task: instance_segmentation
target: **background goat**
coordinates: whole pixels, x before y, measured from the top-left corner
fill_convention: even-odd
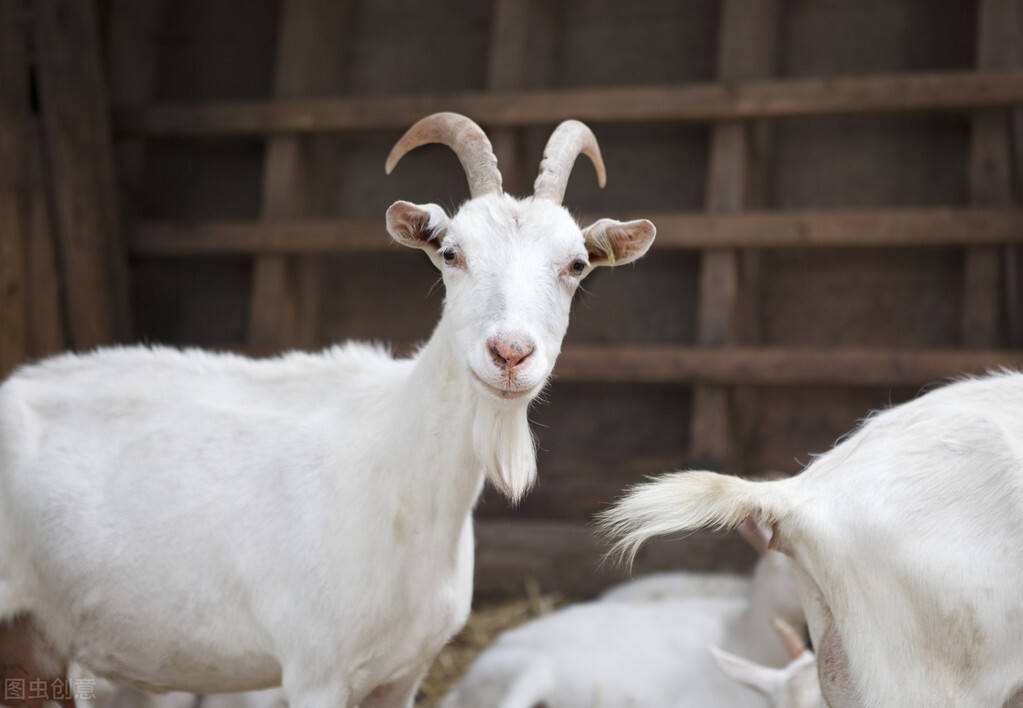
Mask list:
[[[825,704],[821,695],[815,658],[795,629],[783,619],[776,617],[772,623],[789,655],[790,661],[784,668],[777,668],[753,662],[716,647],[710,647],[714,658],[721,670],[734,679],[760,692],[768,698],[772,708],[824,708]]]
[[[734,681],[716,668],[709,646],[719,644],[769,666],[783,667],[790,658],[770,629],[772,616],[782,615],[802,627],[804,621],[789,562],[783,555],[767,549],[759,530],[749,524],[744,535],[763,551],[744,594],[700,594],[704,590],[736,589],[739,583],[712,582],[708,575],[664,574],[627,583],[609,591],[596,601],[574,605],[505,632],[471,664],[463,680],[443,699],[442,708],[531,708],[539,703],[552,708],[576,708],[640,706],[730,706],[734,708],[767,708],[767,699]]]
[[[1023,373],[1004,373],[955,383],[870,417],[856,432],[814,462],[799,476],[781,481],[755,482],[708,472],[675,473],[636,488],[604,515],[606,527],[621,538],[617,548],[629,556],[650,536],[713,526],[732,526],[757,511],[776,530],[771,544],[795,560],[797,583],[817,656],[821,689],[830,706],[925,706],[992,707],[1023,697],[1023,491]]]
[[[582,231],[561,203],[572,164],[583,151],[605,178],[596,138],[583,124],[566,120],[550,136],[532,197],[517,199],[503,193],[496,160],[484,132],[465,116],[437,113],[418,122],[399,141],[387,160],[388,172],[408,150],[433,141],[452,147],[466,171],[472,197],[450,218],[438,205],[395,202],[387,211],[387,230],[397,242],[423,250],[441,272],[447,290],[442,316],[428,342],[412,358],[396,360],[379,348],[358,344],[258,361],[229,354],[136,347],[60,356],[16,371],[0,389],[0,618],[30,617],[34,641],[53,659],[74,660],[98,675],[145,690],[172,689],[205,693],[259,689],[281,683],[292,708],[408,706],[431,659],[467,618],[472,590],[473,544],[471,512],[486,477],[514,501],[532,484],[537,468],[525,409],[550,376],[567,326],[570,303],[579,281],[597,266],[628,263],[646,252],[656,233],[651,222],[600,220]]]

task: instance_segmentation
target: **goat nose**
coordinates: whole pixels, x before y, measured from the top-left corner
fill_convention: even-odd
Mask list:
[[[535,344],[529,337],[520,335],[509,335],[505,336],[494,336],[487,340],[487,347],[495,364],[500,368],[514,369],[531,355],[535,350]]]

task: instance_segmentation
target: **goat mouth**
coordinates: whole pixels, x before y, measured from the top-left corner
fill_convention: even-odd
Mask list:
[[[471,371],[474,377],[487,391],[495,396],[504,400],[512,400],[528,396],[531,392],[533,388],[517,389],[506,389],[495,386],[487,382],[474,371]]]

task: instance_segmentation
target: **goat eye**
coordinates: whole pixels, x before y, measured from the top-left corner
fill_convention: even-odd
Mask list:
[[[586,262],[580,259],[576,259],[571,265],[570,268],[571,272],[576,275],[582,274],[586,268]]]

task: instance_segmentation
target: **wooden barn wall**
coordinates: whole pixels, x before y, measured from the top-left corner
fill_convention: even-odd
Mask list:
[[[961,345],[963,249],[941,248],[770,250],[760,253],[750,324],[739,336],[747,344],[956,346]],[[967,203],[970,121],[964,114],[788,118],[765,127],[771,148],[764,156],[764,207],[876,207]],[[490,519],[586,520],[630,482],[689,461],[691,390],[689,386],[555,382],[531,414],[539,444],[540,484],[516,510],[488,491],[478,513]],[[524,81],[527,87],[573,87],[713,81],[716,73],[719,2],[708,0],[574,0],[544,5],[555,42],[538,42]],[[975,66],[976,3],[969,0],[787,0],[783,6],[778,74],[808,76],[965,69]],[[430,92],[487,88],[492,3],[458,0],[424,3],[346,0],[343,26],[337,26],[336,95]],[[232,0],[179,0],[170,4],[158,40],[154,99],[262,98],[271,95],[279,2],[251,0],[241,16]],[[596,129],[608,168],[608,188],[598,190],[589,164],[579,160],[565,202],[574,211],[612,216],[640,211],[701,210],[705,206],[710,130],[705,124],[601,125]],[[321,346],[350,336],[389,341],[403,353],[428,336],[442,303],[436,274],[423,255],[395,247],[391,253],[326,257],[316,338]],[[382,169],[397,131],[302,138],[316,176],[307,216],[378,217],[384,241],[383,212],[397,198],[455,206],[467,196],[462,172],[450,150],[430,146],[407,155],[389,178]],[[252,264],[248,257],[136,259],[132,264],[135,331],[149,341],[237,348],[245,345]],[[150,140],[140,181],[126,188],[124,197],[145,219],[256,218],[260,211],[264,140],[219,138]],[[656,247],[639,265],[594,273],[575,304],[566,344],[695,342],[699,254],[657,251]],[[748,391],[739,402],[743,472],[794,472],[872,409],[914,396],[915,390],[766,387]],[[518,131],[528,186],[550,127]]]

